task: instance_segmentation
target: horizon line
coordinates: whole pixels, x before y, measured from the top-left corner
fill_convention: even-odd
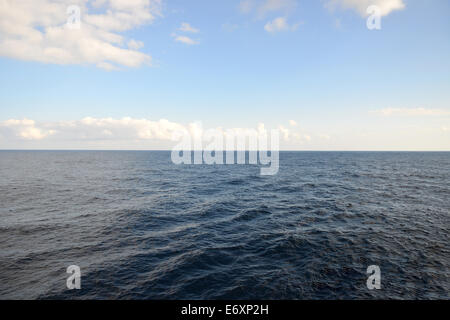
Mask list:
[[[168,149],[1,149],[0,147],[0,152],[7,151],[82,151],[80,152],[89,151],[93,151],[98,152],[102,151],[109,152],[171,152],[174,150]],[[329,149],[331,150],[278,150],[278,152],[415,152],[419,153],[434,152],[450,152],[450,150],[385,150],[379,149],[381,150],[335,150]],[[217,152],[226,152],[230,151],[239,152],[245,151],[246,152],[256,152],[273,151],[271,150],[217,150]],[[216,151],[214,150],[185,150],[189,152],[210,151]]]

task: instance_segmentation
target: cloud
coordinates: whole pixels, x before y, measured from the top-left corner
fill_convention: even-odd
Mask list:
[[[0,127],[2,127],[10,130],[13,135],[22,139],[29,140],[40,140],[45,138],[55,133],[55,130],[44,130],[46,129],[36,127],[35,121],[27,119],[20,120],[16,120],[12,119],[0,123]]]
[[[132,140],[136,139],[141,140],[171,140],[173,132],[179,130],[185,130],[185,127],[180,124],[163,119],[156,121],[145,119],[135,119],[127,117],[121,119],[105,118],[97,118],[87,117],[82,120],[41,123],[37,123],[33,120],[25,119],[21,120],[11,119],[6,121],[0,122],[0,131],[4,137],[8,137],[23,140],[41,140],[45,138],[49,138],[67,140]]]
[[[289,30],[289,27],[285,18],[281,17],[279,17],[269,22],[264,26],[264,29],[268,32],[272,33],[281,31],[285,31]]]
[[[267,23],[264,27],[265,30],[270,33],[274,33],[284,31],[294,31],[301,25],[299,24],[295,24],[291,26],[288,23],[286,18],[282,17],[279,17]]]
[[[127,117],[121,119],[105,118],[98,118],[87,117],[73,124],[72,128],[77,128],[79,132],[87,133],[94,138],[105,138],[105,134],[109,138],[116,138],[151,139],[170,140],[174,131],[185,129],[182,125],[163,119],[157,121],[153,121],[146,119],[135,119]]]
[[[294,120],[289,120],[289,122],[290,126],[294,127],[298,125],[296,121]]]
[[[128,41],[127,45],[129,49],[136,50],[140,49],[140,48],[144,47],[144,43],[141,41],[137,41],[133,39],[129,40],[131,41]]]
[[[450,110],[437,109],[415,108],[386,108],[379,110],[371,111],[371,113],[380,115],[385,116],[450,116]]]
[[[134,0],[130,1],[120,0],[40,0],[26,1],[0,0],[0,56],[23,60],[65,65],[70,64],[93,64],[108,70],[116,69],[121,66],[130,67],[138,67],[144,64],[151,64],[151,56],[136,50],[143,46],[138,42],[129,42],[128,49],[123,46],[125,39],[121,33],[152,22],[161,14],[162,0]]]
[[[289,129],[285,128],[284,126],[280,125],[279,128],[278,128],[281,134],[281,135],[285,141],[288,141],[290,136],[290,132]]]
[[[387,16],[392,12],[396,10],[403,10],[406,6],[403,0],[328,0],[325,5],[328,9],[333,10],[337,7],[344,9],[351,9],[359,13],[363,17],[368,17],[367,9],[369,6],[374,5],[380,8],[380,12],[382,16]]]
[[[141,119],[126,117],[119,119],[86,117],[80,120],[52,122],[38,122],[28,119],[19,120],[15,119],[0,122],[0,148],[22,148],[23,146],[35,148],[61,148],[65,149],[82,148],[111,148],[115,149],[144,148],[157,145],[164,149],[173,146],[177,140],[176,135],[188,133],[193,137],[200,137],[210,130],[202,127],[200,122],[190,123],[186,125],[163,119],[159,120]],[[259,135],[271,133],[263,123],[259,123],[256,128],[229,128],[217,127],[212,130],[224,138],[231,135],[237,137],[246,136],[250,133]],[[281,125],[278,128],[283,143],[302,143],[310,140],[309,136],[299,130],[289,129]]]
[[[196,45],[200,43],[198,41],[191,38],[187,36],[178,35],[176,34],[172,34],[172,37],[173,35],[175,41],[178,42],[183,43],[189,45]]]
[[[178,30],[183,32],[192,33],[198,33],[199,31],[199,29],[192,27],[189,23],[183,22]]]
[[[172,36],[176,42],[179,42],[188,45],[194,45],[199,44],[199,41],[195,40],[190,37],[183,35],[179,35],[175,33],[172,33],[171,37]],[[196,33],[200,32],[200,30],[193,27],[188,23],[184,22],[183,22],[178,30],[182,32],[189,33]]]

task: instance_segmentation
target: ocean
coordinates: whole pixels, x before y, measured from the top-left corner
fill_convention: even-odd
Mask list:
[[[281,152],[279,174],[261,177],[259,165],[173,165],[168,151],[0,151],[0,299],[450,299],[450,277],[450,153],[392,152]],[[68,290],[66,268],[75,264],[81,268],[81,290]],[[372,265],[380,266],[382,288],[369,291],[367,268]]]

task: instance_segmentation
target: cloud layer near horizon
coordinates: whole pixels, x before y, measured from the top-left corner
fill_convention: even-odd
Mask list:
[[[175,137],[181,133],[188,133],[191,137],[201,136],[208,130],[196,122],[185,125],[169,121],[165,119],[154,121],[147,119],[136,119],[128,117],[119,119],[87,117],[81,120],[43,123],[28,119],[12,119],[0,122],[0,148],[11,148],[11,144],[24,142],[37,148],[52,145],[60,147],[64,144],[66,149],[82,147],[87,148],[94,145],[104,148],[132,148],[136,146],[152,146],[159,145],[168,148],[178,141]],[[302,133],[299,129],[293,130],[281,125],[274,129],[279,129],[281,141],[290,142],[304,143],[312,139],[306,134]],[[215,132],[225,137],[230,133],[237,136],[246,134],[250,131],[260,134],[267,134],[268,130],[262,122],[255,128],[214,128]]]
[[[254,128],[226,128],[222,127],[210,128],[202,127],[201,123],[197,122],[182,124],[163,119],[159,120],[139,119],[128,117],[119,119],[87,117],[81,120],[49,122],[43,122],[26,119],[11,119],[0,122],[0,149],[44,149],[129,150],[161,150],[170,149],[178,143],[176,135],[188,133],[190,137],[204,136],[213,129],[213,133],[225,139],[230,131],[234,136],[247,135],[249,131],[260,134],[265,132],[269,134],[272,129],[278,129],[281,150],[450,150],[449,127],[450,111],[442,109],[408,108],[388,108],[371,112],[367,115],[375,122],[369,127],[361,123],[349,128],[344,119],[327,128],[315,127],[304,123],[300,127],[295,120],[288,120],[283,124],[268,128],[261,122]],[[204,140],[204,146],[210,145]]]

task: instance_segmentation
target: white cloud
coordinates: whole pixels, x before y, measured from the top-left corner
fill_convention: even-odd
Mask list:
[[[298,125],[296,121],[294,120],[289,120],[289,122],[290,126],[295,127]]]
[[[38,123],[33,120],[25,119],[21,120],[11,119],[6,121],[0,122],[0,131],[4,137],[8,137],[21,140],[41,140],[45,138],[59,139],[68,141],[75,140],[119,140],[149,140],[153,139],[171,141],[173,132],[179,130],[186,130],[183,125],[163,119],[156,121],[145,119],[135,119],[127,117],[121,119],[105,118],[97,118],[88,117],[77,121],[69,121]]]
[[[188,133],[193,137],[200,137],[208,131],[199,123],[190,123],[186,125],[163,119],[159,120],[141,119],[126,117],[120,119],[87,117],[80,120],[72,121],[48,122],[38,122],[28,119],[19,120],[11,119],[0,123],[0,148],[49,148],[76,149],[93,148],[102,149],[106,148],[119,149],[146,148],[156,145],[163,149],[172,147],[176,142],[175,135],[181,133]],[[231,134],[236,137],[245,136],[250,132],[260,135],[269,133],[264,124],[260,122],[256,128],[228,128],[218,127],[213,129],[224,138]],[[279,131],[282,142],[293,145],[311,140],[309,136],[299,130],[289,129],[281,125],[277,127]]]
[[[343,9],[350,9],[354,10],[359,13],[362,17],[366,17],[370,14],[367,13],[367,8],[372,5],[378,6],[380,8],[380,12],[382,16],[387,16],[392,12],[396,10],[403,10],[406,6],[403,0],[327,0],[326,7],[333,10],[334,8],[339,7]]]
[[[386,108],[379,110],[371,111],[371,113],[380,115],[385,116],[450,116],[450,110],[437,109],[415,108]]]
[[[181,28],[180,26],[179,31],[191,33],[198,33],[199,31],[199,29],[193,27],[188,23],[184,22],[181,24]]]
[[[64,64],[93,64],[106,69],[115,69],[120,66],[135,67],[151,63],[151,57],[136,50],[143,45],[138,42],[132,43],[127,48],[123,48],[124,38],[120,33],[153,22],[155,18],[161,15],[161,0],[43,0],[24,1],[8,0],[0,0],[0,55],[10,58],[47,63]],[[80,7],[80,28],[70,28],[67,22],[77,20],[73,11],[67,11],[69,7],[74,5]],[[95,8],[95,13],[91,13],[91,8]]]
[[[78,2],[87,3],[92,3],[94,7],[105,10],[105,12],[101,14],[87,14],[87,8],[83,19],[88,23],[96,26],[103,30],[116,31],[126,31],[153,21],[156,16],[161,16],[161,0],[96,0],[92,1],[86,0],[78,0]],[[68,0],[69,4],[74,4],[74,1]],[[59,0],[64,2],[67,0]]]
[[[194,45],[199,44],[199,41],[195,40],[190,37],[183,35],[179,35],[175,33],[172,33],[171,37],[172,36],[176,42],[179,42],[188,45]],[[188,23],[184,22],[183,22],[178,30],[182,32],[189,33],[196,33],[200,32],[200,30],[193,27]]]
[[[289,27],[285,18],[281,17],[279,17],[269,22],[264,26],[264,29],[268,32],[272,33],[281,31],[285,31],[289,30]]]
[[[265,30],[270,33],[274,33],[282,31],[295,31],[300,25],[300,23],[295,24],[291,26],[288,23],[286,18],[282,17],[279,17],[267,23],[264,27]]]
[[[121,119],[105,118],[98,118],[87,117],[76,123],[74,127],[78,129],[79,132],[92,133],[92,137],[101,137],[107,131],[107,136],[112,137],[146,139],[151,139],[170,140],[174,131],[185,129],[182,125],[163,119],[157,121],[153,121],[146,119],[135,119],[127,117]]]
[[[280,125],[279,128],[278,128],[281,134],[281,135],[285,141],[288,141],[290,136],[290,132],[289,129],[285,128],[284,126]]]
[[[12,119],[0,123],[0,127],[9,129],[14,136],[27,140],[40,140],[45,138],[55,133],[55,130],[45,130],[44,128],[40,128],[36,127],[35,121],[27,119],[19,120]]]
[[[183,43],[189,45],[195,45],[200,43],[198,41],[191,38],[187,36],[177,35],[178,34],[173,34],[174,40],[177,42]]]
[[[141,41],[137,41],[133,39],[129,40],[131,41],[128,41],[127,45],[129,49],[136,50],[140,49],[140,48],[144,47],[144,43]]]

